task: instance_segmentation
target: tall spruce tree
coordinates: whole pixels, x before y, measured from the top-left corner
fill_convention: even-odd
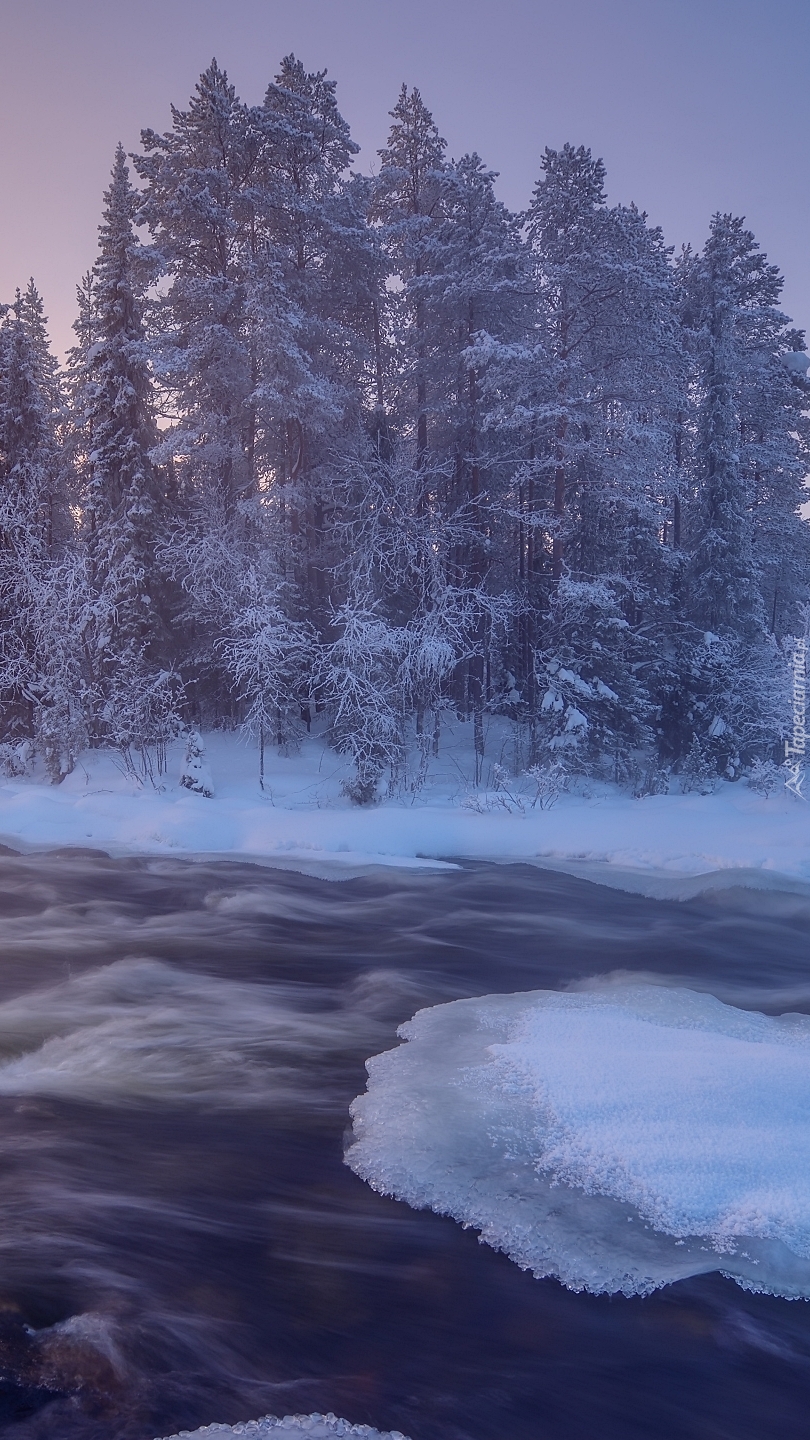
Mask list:
[[[683,756],[697,746],[721,773],[733,775],[755,754],[766,758],[787,723],[788,675],[777,639],[799,623],[799,607],[806,595],[808,568],[807,527],[800,514],[807,457],[807,386],[788,362],[803,338],[777,308],[783,282],[739,217],[716,214],[702,254],[686,256],[681,266],[685,333],[692,363],[694,400],[686,529],[689,585],[682,618],[693,625],[682,630],[681,659],[665,704],[669,752]]]
[[[528,622],[522,621],[516,673],[522,676],[523,713],[547,746],[567,752],[572,765],[609,766],[618,779],[629,769],[633,752],[649,735],[650,704],[640,677],[656,650],[656,613],[666,589],[667,559],[663,542],[672,480],[671,432],[680,375],[675,291],[663,238],[634,207],[607,206],[604,167],[586,148],[567,145],[560,151],[547,150],[526,224],[535,264],[536,319],[524,342],[491,352],[487,384],[499,400],[494,412],[524,451],[513,482],[520,535],[519,556]],[[533,652],[527,684],[527,647]]]
[[[694,522],[693,557],[693,599],[697,618],[712,632],[730,628],[754,635],[764,626],[764,612],[753,559],[752,517],[746,472],[741,460],[739,390],[743,367],[762,338],[761,323],[774,310],[779,291],[778,273],[758,251],[752,235],[743,229],[742,221],[718,214],[713,218],[708,243],[689,271],[691,307],[687,315],[698,365],[700,398],[696,453],[698,498]]]
[[[232,688],[249,673],[265,673],[267,657],[284,649],[267,641],[280,605],[292,623],[329,624],[331,601],[331,478],[339,455],[359,444],[362,383],[368,363],[372,287],[367,272],[375,250],[368,242],[361,198],[341,177],[355,149],[325,73],[310,74],[290,55],[259,106],[245,106],[215,61],[201,78],[187,111],[173,110],[173,127],[166,135],[144,132],[145,156],[137,165],[146,183],[140,213],[152,232],[155,270],[165,278],[165,293],[149,316],[164,384],[177,420],[163,436],[163,451],[174,456],[182,513],[170,548],[173,567],[187,594],[184,616],[190,631],[194,693],[207,714],[226,717],[241,705]],[[301,674],[285,706],[268,703],[286,731],[311,683]],[[256,642],[254,672],[248,650]],[[250,710],[262,712],[254,694]],[[268,678],[268,696],[279,687]],[[238,654],[238,676],[230,662]]]
[[[430,271],[431,243],[441,217],[446,145],[417,88],[410,91],[404,83],[391,116],[393,122],[386,147],[379,151],[380,165],[372,216],[384,229],[384,245],[395,284],[389,295],[400,354],[400,424],[410,429],[414,440],[417,467],[423,468],[428,462],[430,409],[429,384],[431,337],[430,317],[424,283]]]
[[[57,436],[57,371],[48,346],[44,311],[32,282],[24,301],[13,306],[0,333],[0,717],[5,741],[28,737],[36,743],[51,779],[57,784],[72,768],[86,738],[83,677],[81,671],[84,590],[82,564],[69,548],[64,489],[64,471]]]
[[[94,738],[144,759],[151,744],[163,745],[173,724],[159,608],[161,584],[156,571],[155,546],[161,515],[160,479],[149,456],[157,441],[148,348],[143,329],[141,296],[146,271],[133,224],[139,198],[130,181],[125,152],[118,144],[99,231],[99,252],[75,328],[80,343],[73,357],[76,416],[84,444],[82,502],[90,600],[86,638],[94,695]]]

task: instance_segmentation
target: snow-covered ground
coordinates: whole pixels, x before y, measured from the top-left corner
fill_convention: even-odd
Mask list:
[[[713,996],[663,984],[604,983],[574,993],[546,991],[460,1000],[422,1011],[398,1032],[408,1043],[368,1060],[368,1091],[352,1104],[355,1139],[345,1158],[353,1170],[381,1192],[473,1225],[486,1241],[538,1276],[556,1276],[571,1289],[640,1295],[687,1276],[719,1269],[747,1289],[810,1299],[810,1018],[801,1014],[772,1018],[724,1004]]]
[[[528,781],[507,782],[507,791],[492,788],[499,762],[511,763],[509,729],[488,734],[483,789],[472,787],[469,726],[446,735],[423,788],[361,810],[341,794],[341,783],[350,773],[349,763],[314,737],[289,759],[267,750],[265,790],[259,789],[257,748],[234,734],[206,734],[207,757],[216,793],[210,799],[179,786],[184,747],[178,742],[170,754],[164,789],[136,785],[108,752],[87,752],[68,779],[55,788],[38,775],[0,782],[0,840],[14,848],[82,846],[119,854],[136,853],[253,858],[329,874],[376,864],[414,865],[462,858],[538,861],[592,874],[597,861],[629,888],[644,888],[644,876],[688,877],[732,869],[758,873],[764,883],[778,875],[810,882],[810,806],[781,789],[766,799],[751,791],[744,782],[722,783],[715,794],[648,796],[638,800],[617,787],[592,782],[562,796],[551,809],[531,808],[533,789]]]

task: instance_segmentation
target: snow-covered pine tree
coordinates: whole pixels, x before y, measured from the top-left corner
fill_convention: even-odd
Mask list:
[[[738,219],[717,214],[713,218],[708,242],[687,272],[689,300],[687,319],[699,372],[699,410],[696,452],[698,498],[693,521],[692,601],[696,617],[708,630],[730,629],[753,636],[764,627],[763,605],[753,560],[752,519],[747,480],[740,456],[741,438],[739,406],[740,371],[751,341],[756,345],[756,321],[773,309],[778,293],[777,276]]]
[[[371,215],[381,227],[383,244],[390,265],[389,304],[399,352],[399,424],[412,435],[418,469],[427,464],[429,441],[431,347],[431,318],[423,283],[430,272],[432,241],[441,218],[446,145],[417,88],[410,91],[404,83],[391,115],[393,122],[386,146],[378,152],[381,161]]]
[[[513,504],[519,523],[519,573],[531,624],[521,626],[520,651],[525,653],[525,631],[533,635],[535,690],[526,717],[548,744],[573,734],[565,714],[573,705],[587,720],[589,765],[597,764],[601,748],[614,775],[626,768],[632,748],[644,740],[649,710],[639,676],[655,655],[657,614],[667,590],[666,523],[672,485],[672,428],[680,395],[680,366],[675,289],[662,237],[634,207],[608,207],[604,193],[605,167],[584,148],[567,145],[560,151],[546,150],[527,225],[535,262],[536,320],[524,343],[492,349],[485,379],[495,414],[525,456],[515,475]],[[558,670],[578,677],[580,706],[573,695],[558,705],[556,688],[550,702],[546,676]]]
[[[133,160],[145,185],[136,219],[151,231],[153,271],[164,279],[163,290],[149,317],[160,373],[178,417],[170,447],[181,473],[192,470],[191,481],[211,480],[231,507],[252,488],[249,439],[254,378],[247,338],[246,300],[254,241],[256,191],[268,142],[215,60],[200,78],[187,110],[172,109],[173,127],[163,135],[148,129],[141,134],[145,154]]]
[[[263,417],[262,442],[263,467],[280,508],[278,519],[286,526],[287,579],[294,579],[300,613],[322,630],[329,624],[333,567],[337,558],[333,532],[335,466],[357,456],[361,438],[361,405],[368,409],[374,339],[374,303],[379,288],[380,256],[366,222],[367,188],[351,179],[347,170],[358,149],[336,104],[335,83],[322,71],[310,73],[290,54],[265,94],[262,118],[274,140],[268,202],[263,217],[269,244],[280,273],[290,329],[285,338],[257,314],[263,360],[259,368],[269,395],[271,382],[278,397]]]
[[[241,653],[246,634],[255,635],[257,614],[273,611],[281,593],[292,625],[307,619],[327,624],[332,556],[329,546],[331,472],[341,451],[356,449],[360,432],[359,374],[367,362],[353,322],[364,302],[368,329],[371,309],[364,259],[374,251],[367,243],[364,216],[341,178],[354,149],[325,73],[310,74],[290,55],[260,106],[244,106],[215,62],[206,70],[186,111],[173,111],[173,129],[163,136],[144,132],[145,157],[136,163],[146,183],[140,214],[152,231],[154,262],[167,281],[166,294],[151,312],[161,369],[178,421],[163,437],[162,450],[174,456],[182,509],[169,550],[174,572],[189,596],[184,615],[193,642],[192,684],[199,703],[213,715],[238,714],[243,676],[229,673],[227,659]],[[284,705],[285,726],[296,707]]]
[[[716,214],[702,254],[687,257],[682,269],[685,331],[692,358],[696,406],[693,426],[691,498],[686,527],[689,550],[689,583],[680,648],[682,652],[665,707],[669,747],[673,754],[686,754],[695,736],[723,773],[734,775],[755,755],[769,756],[788,720],[783,706],[788,689],[784,658],[774,641],[797,623],[808,575],[808,530],[800,514],[808,444],[807,389],[800,372],[794,376],[789,360],[803,340],[777,308],[783,282],[739,217]]]
[[[24,323],[35,358],[36,369],[40,385],[55,422],[59,422],[64,402],[64,386],[59,364],[51,349],[43,300],[32,277],[25,291],[18,294],[13,308],[16,314]]]
[[[215,59],[201,76],[186,110],[172,108],[172,126],[165,134],[143,131],[144,154],[133,162],[144,183],[137,220],[150,228],[152,273],[161,279],[160,295],[148,310],[148,326],[165,408],[175,421],[162,432],[158,456],[173,470],[176,512],[162,549],[163,562],[187,597],[177,616],[185,633],[184,674],[191,702],[200,719],[234,720],[232,686],[219,644],[232,634],[243,580],[263,540],[256,498],[266,479],[259,474],[258,445],[290,369],[299,370],[298,351],[282,324],[289,318],[275,257],[269,248],[262,216],[279,196],[267,186],[273,138],[260,112],[243,104]],[[262,373],[266,354],[275,355],[276,373]]]
[[[668,478],[670,415],[673,383],[678,371],[676,296],[662,237],[634,207],[608,207],[604,196],[605,166],[583,147],[565,146],[559,152],[547,150],[528,216],[528,231],[535,253],[540,304],[539,317],[547,377],[535,376],[538,470],[545,472],[548,503],[553,515],[550,564],[551,578],[559,582],[565,567],[590,575],[626,567],[628,550],[644,541],[658,543],[662,521],[661,494]]]
[[[490,622],[494,604],[502,611],[514,579],[499,561],[499,546],[510,541],[511,533],[503,534],[501,514],[512,467],[489,416],[482,387],[483,370],[494,347],[522,341],[532,322],[532,285],[528,250],[520,235],[518,220],[495,198],[494,175],[475,154],[447,164],[442,177],[441,212],[429,241],[428,264],[417,285],[430,318],[430,386],[432,397],[431,453],[433,466],[444,468],[447,478],[436,498],[447,525],[466,535],[446,555],[447,579],[476,618],[468,640],[466,665],[457,671],[456,704],[472,712],[478,772],[483,760],[483,714],[490,697],[487,676],[498,663],[498,647]]]
[[[749,504],[751,509],[753,557],[761,592],[767,629],[778,639],[803,632],[800,607],[806,603],[810,578],[810,527],[801,512],[807,498],[806,477],[810,471],[810,388],[801,362],[808,363],[803,333],[780,328],[771,349],[763,346],[742,378],[740,403],[741,419],[741,458],[749,479]]]
[[[32,282],[24,302],[12,307],[0,332],[0,720],[4,740],[32,737],[55,784],[72,769],[86,738],[81,660],[85,596],[81,560],[70,549],[63,481],[65,475],[56,434],[58,377],[48,346],[44,312]]]
[[[454,703],[461,713],[473,714],[478,769],[483,751],[483,712],[487,700],[489,587],[493,547],[491,541],[494,431],[487,431],[476,345],[485,334],[495,341],[511,334],[526,302],[525,256],[514,220],[494,196],[494,176],[475,155],[448,164],[442,138],[418,91],[402,86],[387,147],[380,152],[381,164],[372,211],[390,270],[388,317],[397,355],[392,406],[402,442],[412,446],[412,463],[423,478],[414,520],[435,536],[433,554],[419,548],[426,571],[421,577],[412,572],[409,626],[425,632],[414,653],[446,655],[451,636],[458,648],[453,685],[437,689],[434,666],[424,669],[425,692],[420,692],[418,665],[413,671],[417,734],[422,734],[426,707]],[[447,541],[436,551],[435,538],[440,531]],[[403,454],[396,463],[408,467]]]
[[[160,478],[149,457],[157,442],[149,353],[142,322],[142,293],[148,274],[133,226],[139,197],[130,182],[125,152],[119,144],[105,197],[97,260],[81,294],[83,304],[75,327],[79,343],[72,356],[77,459],[82,480],[81,503],[91,596],[84,638],[93,679],[93,741],[112,744],[145,776],[152,772],[151,748],[160,757],[179,722],[175,709],[177,685],[168,679],[165,635],[160,610],[162,584],[156,568],[155,545],[162,516]]]

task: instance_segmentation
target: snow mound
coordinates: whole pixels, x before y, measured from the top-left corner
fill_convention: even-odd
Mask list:
[[[273,1435],[273,1440],[300,1440],[303,1434],[314,1440],[329,1440],[335,1436],[359,1436],[371,1440],[408,1440],[399,1431],[381,1432],[367,1425],[354,1425],[330,1412],[325,1415],[290,1415],[280,1419],[269,1415],[257,1421],[244,1422],[231,1426],[224,1424],[212,1424],[191,1432],[185,1430],[166,1440],[202,1440],[209,1436],[238,1435],[261,1437]]]
[[[796,1014],[774,1018],[741,1010],[689,989],[620,983],[572,993],[542,991],[458,1001],[422,1011],[398,1032],[409,1043],[369,1060],[368,1091],[351,1105],[355,1139],[345,1157],[353,1170],[380,1192],[455,1218],[537,1277],[554,1276],[573,1290],[642,1295],[680,1278],[718,1269],[749,1290],[810,1299],[810,1018]]]

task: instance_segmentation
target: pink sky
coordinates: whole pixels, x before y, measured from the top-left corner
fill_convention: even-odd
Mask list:
[[[2,228],[0,232],[0,299],[8,301],[32,273],[44,295],[57,348],[70,344],[76,281],[93,260],[100,203],[117,141],[136,149],[141,126],[166,127],[170,101],[184,107],[199,73],[215,54],[245,100],[259,101],[282,55],[293,49],[310,69],[327,67],[338,83],[339,102],[362,148],[359,165],[371,166],[401,81],[419,85],[454,155],[475,148],[501,176],[500,195],[516,209],[527,202],[545,144],[588,143],[607,163],[610,199],[636,202],[663,226],[669,244],[702,243],[713,209],[744,213],[763,247],[786,274],[785,306],[799,325],[810,325],[810,97],[810,5],[807,0],[406,0],[55,0],[0,0],[3,82],[0,92]]]

